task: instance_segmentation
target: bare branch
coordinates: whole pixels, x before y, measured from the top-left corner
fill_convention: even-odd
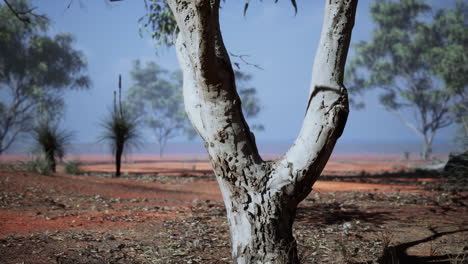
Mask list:
[[[235,54],[231,52],[229,52],[229,55],[233,57],[239,58],[241,61],[247,65],[252,66],[258,69],[263,70],[265,70],[262,67],[257,64],[252,63],[248,62],[245,58],[250,57],[250,55],[239,54]],[[239,63],[234,62],[233,64],[239,69],[240,69]]]
[[[398,116],[402,123],[406,125],[406,126],[412,130],[419,136],[423,139],[424,139],[424,132],[417,128],[415,125],[405,118],[401,112],[397,110],[387,109],[387,111],[389,111],[394,114]]]
[[[9,0],[3,0],[7,6],[8,8],[14,15],[17,19],[26,24],[30,24],[31,22],[31,18],[28,16],[33,16],[40,19],[45,19],[45,16],[43,15],[38,15],[33,12],[36,8],[31,8],[27,10],[21,11],[15,9],[9,2]]]

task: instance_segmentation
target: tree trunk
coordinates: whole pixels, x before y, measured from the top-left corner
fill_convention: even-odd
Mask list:
[[[116,167],[116,172],[115,177],[117,178],[121,176],[121,159],[123,151],[123,146],[118,145],[116,149],[115,157]]]
[[[160,159],[162,159],[164,152],[166,144],[164,141],[165,140],[160,139],[162,140],[158,140],[159,150],[159,155]]]
[[[230,228],[231,238],[232,255],[235,263],[299,263],[297,252],[296,241],[292,234],[292,227],[295,215],[297,201],[279,192],[271,193],[267,191],[263,192],[254,192],[239,188],[234,190],[230,187],[220,183],[227,211],[227,215]]]
[[[430,156],[430,155],[432,152],[432,147],[433,135],[429,136],[428,135],[424,135],[423,142],[423,147],[421,155],[421,159],[427,161],[425,160],[429,160]]]
[[[55,173],[56,171],[56,163],[54,155],[54,153],[49,151],[48,153],[47,151],[46,158],[49,168],[50,171]]]
[[[345,126],[348,113],[347,93],[343,83],[344,67],[354,22],[357,0],[326,0],[324,24],[317,54],[315,58],[308,104],[302,129],[296,141],[286,154],[276,161],[263,161],[258,152],[253,135],[243,116],[239,97],[236,91],[233,69],[221,35],[219,23],[219,0],[206,1],[170,0],[168,2],[174,14],[180,31],[177,38],[176,47],[179,63],[183,72],[184,100],[187,113],[194,127],[204,141],[222,193],[227,212],[231,235],[232,255],[235,263],[299,263],[295,240],[291,232],[297,205],[310,193],[313,183],[317,180]]]

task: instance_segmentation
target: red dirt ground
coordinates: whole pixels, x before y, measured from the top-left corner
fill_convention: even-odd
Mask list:
[[[212,169],[210,163],[205,155],[191,156],[170,156],[161,158],[149,155],[137,155],[125,158],[122,168],[122,173],[137,173],[141,174],[148,173],[154,173],[168,175],[201,175],[212,174]],[[407,161],[403,160],[397,155],[334,155],[327,164],[324,170],[324,174],[337,174],[350,173],[354,174],[361,173],[373,173],[392,172],[406,170],[413,166],[433,163],[430,161],[423,161],[413,160]],[[110,157],[88,155],[90,156],[78,156],[68,158],[71,160],[78,160],[90,164],[82,167],[83,170],[91,172],[112,172],[115,168]],[[11,160],[18,159],[21,157],[11,157]],[[441,156],[434,157],[442,159],[447,157]],[[270,154],[268,157],[274,159]]]
[[[180,160],[170,159],[162,160],[152,157],[138,157],[123,164],[122,172],[133,174],[120,179],[102,177],[67,175],[62,172],[48,176],[21,171],[7,167],[0,169],[0,263],[149,263],[150,259],[140,260],[143,253],[134,256],[120,247],[127,237],[131,237],[131,242],[124,242],[139,250],[144,246],[153,247],[145,241],[157,237],[161,240],[156,249],[143,252],[162,259],[152,263],[200,263],[229,263],[229,247],[222,199],[216,181],[211,176],[211,168],[208,162],[200,158]],[[466,196],[456,197],[440,192],[428,191],[424,184],[440,179],[410,176],[407,181],[392,183],[329,181],[318,181],[313,188],[314,192],[302,203],[297,215],[298,235],[311,253],[308,260],[319,260],[323,263],[338,263],[331,257],[327,259],[327,246],[314,245],[315,236],[319,236],[330,245],[341,239],[358,248],[369,247],[368,253],[363,259],[373,258],[370,252],[377,252],[374,243],[378,232],[391,232],[396,244],[428,236],[436,228],[440,234],[454,234],[417,244],[407,251],[412,254],[427,256],[435,253],[430,251],[434,242],[439,246],[439,255],[458,253],[467,243],[467,226],[468,220]],[[392,161],[392,157],[365,157],[347,156],[332,159],[324,170],[330,174],[358,175],[363,173],[390,172],[410,169],[410,165],[421,165],[419,161]],[[111,173],[114,167],[105,158],[82,157],[82,161],[93,164],[82,165],[81,170],[96,173]],[[194,244],[187,248],[183,241],[197,241],[194,231],[210,238],[201,249]],[[343,223],[349,223],[355,230],[343,237]],[[41,252],[37,260],[30,260],[28,251]],[[91,262],[91,253],[107,260]],[[219,240],[224,241],[221,248],[209,246]],[[167,258],[152,252],[167,250]],[[173,255],[181,248],[185,248],[188,253]],[[323,227],[322,231],[311,231],[316,224]],[[122,251],[132,260],[119,258]],[[174,244],[173,237],[181,237],[180,241]],[[194,255],[202,256],[195,261]]]

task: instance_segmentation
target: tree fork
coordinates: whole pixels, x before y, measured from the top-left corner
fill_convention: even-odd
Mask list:
[[[258,152],[253,135],[250,131],[242,113],[240,100],[236,90],[233,70],[223,42],[219,24],[219,0],[200,1],[169,0],[168,3],[175,17],[180,31],[177,38],[176,47],[179,62],[183,72],[184,100],[187,113],[194,127],[203,139],[218,181],[226,207],[231,236],[232,255],[235,263],[299,263],[295,239],[291,233],[297,205],[310,193],[312,186],[319,176],[330,156],[337,139],[341,136],[346,123],[349,109],[346,89],[343,84],[344,68],[358,0],[326,0],[324,22],[318,50],[314,63],[308,106],[301,131],[295,142],[285,155],[275,161],[263,161]]]

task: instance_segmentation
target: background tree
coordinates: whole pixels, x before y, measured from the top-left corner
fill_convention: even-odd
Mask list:
[[[295,239],[291,233],[297,205],[310,193],[312,186],[319,176],[329,158],[337,139],[341,136],[347,119],[348,109],[347,92],[343,85],[344,68],[357,4],[357,0],[342,0],[326,1],[323,29],[314,65],[307,109],[302,129],[295,143],[284,156],[274,161],[263,161],[260,156],[252,134],[244,118],[240,98],[236,88],[235,76],[228,53],[224,45],[219,23],[220,0],[208,1],[184,1],[168,0],[164,2],[152,2],[148,19],[156,37],[177,34],[176,49],[183,74],[183,91],[186,111],[194,127],[204,141],[222,193],[230,226],[232,254],[235,263],[299,263]],[[168,38],[159,38],[163,43]]]
[[[58,34],[54,36],[47,35],[49,20],[43,15],[32,15],[28,18],[31,23],[26,23],[17,19],[6,5],[0,5],[0,91],[2,95],[0,102],[0,148],[0,154],[10,147],[20,134],[32,129],[34,117],[40,102],[44,102],[45,110],[50,115],[60,116],[63,109],[63,92],[68,89],[89,88],[91,80],[83,73],[86,69],[86,62],[81,51],[74,49],[72,36],[68,34]],[[28,14],[32,9],[28,1],[24,0],[10,1],[11,6],[20,13]]]
[[[371,11],[372,19],[376,22],[376,27],[372,34],[372,41],[368,42],[362,41],[355,46],[356,55],[348,67],[347,78],[351,84],[347,86],[351,92],[360,93],[377,87],[380,91],[380,102],[385,109],[397,115],[403,123],[415,132],[423,142],[421,157],[427,160],[431,152],[433,139],[437,131],[453,123],[455,108],[459,108],[466,104],[467,55],[466,34],[468,30],[466,20],[466,4],[458,1],[456,10],[439,10],[431,20],[427,21],[427,15],[431,14],[431,7],[422,0],[378,0],[372,4]]]
[[[446,89],[456,98],[450,108],[451,112],[454,116],[454,121],[458,127],[456,131],[456,142],[465,152],[468,148],[468,61],[468,3],[465,1],[457,0],[453,9],[443,9],[435,11],[434,21],[423,28],[425,41],[434,45],[425,57],[429,61],[431,66],[431,72],[443,81]]]
[[[178,72],[170,73],[154,62],[147,62],[146,67],[142,67],[138,59],[134,64],[131,74],[134,84],[127,92],[126,98],[131,111],[136,115],[143,117],[143,123],[148,127],[154,135],[158,144],[160,157],[163,155],[168,140],[174,137],[185,134],[193,135],[193,130],[186,117],[183,105],[181,77]]]
[[[114,105],[109,115],[103,121],[102,125],[104,132],[100,140],[108,141],[115,158],[116,170],[115,177],[120,177],[121,173],[121,162],[123,153],[129,149],[129,148],[138,146],[138,139],[140,138],[139,129],[140,124],[139,123],[138,118],[129,108],[127,104],[122,102],[121,97],[121,77],[119,74],[119,93],[118,102],[116,93],[114,90]]]
[[[148,127],[154,135],[159,146],[159,151],[160,157],[162,157],[168,140],[177,136],[185,135],[192,139],[196,134],[189,121],[185,112],[182,91],[182,76],[181,72],[176,72],[170,73],[154,62],[148,62],[145,67],[141,67],[141,63],[138,59],[134,64],[131,74],[132,78],[135,83],[127,92],[126,96],[128,104],[132,112],[139,116],[143,117],[144,124]],[[246,87],[253,76],[246,74],[240,71],[236,71],[235,74],[239,83],[238,88],[242,103],[242,107],[247,119],[257,117],[260,111],[259,100],[257,96],[255,87]],[[263,125],[255,123],[252,127],[257,130],[263,130]]]
[[[238,70],[234,71],[236,82],[236,87],[240,97],[242,104],[242,109],[243,113],[247,120],[255,119],[261,111],[260,100],[257,95],[257,90],[253,87],[246,87],[249,85],[249,81],[252,79],[252,75]],[[253,123],[251,126],[252,130],[260,131],[264,130],[264,126],[259,123]]]

